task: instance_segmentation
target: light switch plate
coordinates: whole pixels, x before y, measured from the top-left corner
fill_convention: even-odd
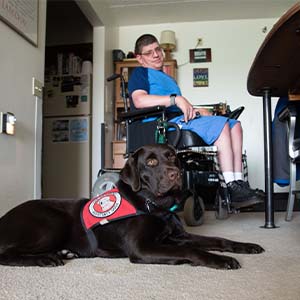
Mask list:
[[[0,112],[0,133],[3,133],[9,135],[14,135],[15,133],[15,128],[16,118],[14,114],[9,112],[3,113],[4,112]]]
[[[32,92],[33,96],[35,96],[41,98],[43,97],[43,84],[35,78],[33,76],[32,81]]]
[[[0,112],[0,133],[4,132],[3,131],[3,112]]]

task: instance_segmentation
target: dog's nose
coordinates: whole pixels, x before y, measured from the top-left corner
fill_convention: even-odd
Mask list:
[[[168,172],[168,176],[171,181],[173,181],[179,178],[180,175],[179,170],[178,170],[172,169],[174,170],[169,170]]]

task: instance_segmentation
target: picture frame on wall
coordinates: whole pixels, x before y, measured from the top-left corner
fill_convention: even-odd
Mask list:
[[[0,11],[0,19],[24,38],[29,42],[36,47],[38,46],[38,13],[39,5],[38,0],[28,0],[24,1],[14,0],[1,0]]]
[[[193,87],[208,87],[209,85],[209,77],[208,68],[194,68],[193,71]]]
[[[196,63],[207,62],[211,62],[212,59],[211,54],[211,48],[197,48],[195,49],[191,49],[189,50],[190,58],[190,63]]]

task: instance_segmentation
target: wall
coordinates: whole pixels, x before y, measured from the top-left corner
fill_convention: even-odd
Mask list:
[[[267,26],[268,32],[278,19],[256,19],[254,20],[241,20],[219,21],[184,23],[150,25],[140,26],[125,26],[119,28],[119,43],[118,47],[126,53],[133,50],[135,41],[142,33],[151,33],[160,38],[160,31],[169,29],[175,31],[177,40],[177,48],[172,57],[176,59],[179,65],[178,74],[178,81],[183,93],[193,104],[226,101],[232,109],[242,105],[246,108],[240,118],[244,129],[244,147],[247,151],[250,183],[253,187],[264,188],[264,159],[263,126],[262,100],[247,94],[247,76],[254,58],[267,33],[262,33],[262,28]],[[198,38],[203,38],[202,48],[212,48],[212,63],[189,63],[189,49],[195,48]],[[193,68],[202,68],[209,67],[209,87],[194,88],[192,80]],[[276,103],[276,98],[272,101]],[[279,191],[276,186],[275,191]]]
[[[104,90],[103,86],[105,81],[103,64],[105,51],[104,50],[105,31],[104,27],[94,27],[94,32],[93,51],[94,55],[93,66],[93,110],[92,108],[93,115],[92,120],[93,124],[92,129],[92,183],[93,185],[97,177],[98,172],[101,167],[101,151],[105,151],[101,147],[101,129],[100,125],[104,122],[104,109],[103,111],[104,103]]]
[[[112,147],[113,119],[112,111],[113,107],[113,84],[106,81],[106,78],[113,73],[112,50],[116,48],[118,38],[118,34],[116,27],[106,26],[108,27],[100,26],[95,26],[93,32],[93,108],[92,123],[93,121],[92,132],[92,185],[96,181],[99,170],[105,166],[109,166],[112,158],[111,151],[112,153]],[[105,136],[101,137],[101,124],[105,122]],[[104,150],[106,163],[101,161],[101,154]],[[102,148],[102,138],[105,139],[104,148]]]
[[[114,108],[114,97],[115,99],[114,90],[114,82],[107,82],[106,79],[114,73],[113,59],[112,54],[112,50],[117,48],[118,41],[119,37],[117,28],[112,26],[106,26],[105,31],[105,35],[104,64],[104,92],[105,96],[104,115],[105,127],[106,125],[105,134],[105,149],[103,149],[105,152],[105,166],[111,166],[112,158],[112,143],[114,131],[114,118],[113,114]]]
[[[0,111],[4,112],[9,111],[15,114],[17,120],[15,136],[7,136],[0,133],[0,166],[1,170],[0,175],[0,215],[17,204],[22,202],[26,199],[32,199],[35,193],[34,179],[35,173],[35,161],[34,157],[35,147],[35,122],[36,98],[32,94],[32,76],[43,82],[45,37],[46,1],[39,1],[39,25],[38,48],[33,46],[9,27],[0,21],[0,45],[1,43],[0,60],[1,69],[0,72],[1,92],[0,101]]]

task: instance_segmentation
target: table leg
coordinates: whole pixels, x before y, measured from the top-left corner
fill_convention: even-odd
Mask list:
[[[264,132],[264,148],[265,170],[265,189],[266,193],[265,206],[265,223],[264,228],[276,228],[274,221],[274,212],[273,189],[273,177],[272,162],[273,158],[272,143],[272,130],[271,125],[272,127],[271,110],[271,93],[270,89],[264,89],[263,94],[263,110]]]

